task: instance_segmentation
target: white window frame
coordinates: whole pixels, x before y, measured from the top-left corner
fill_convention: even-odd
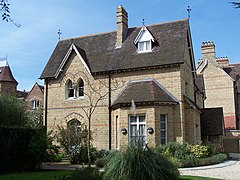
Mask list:
[[[35,99],[31,101],[32,103],[32,109],[38,109],[40,106],[40,101],[36,99]]]
[[[136,125],[137,127],[137,131],[138,135],[133,137],[140,138],[138,137],[143,137],[143,143],[142,145],[144,149],[146,142],[146,117],[146,115],[144,114],[139,114],[135,115],[129,115],[128,125],[129,133],[128,132],[129,136],[129,142],[130,144],[133,138],[131,135],[133,133],[129,132],[131,131],[131,125]],[[140,125],[144,125],[145,126],[145,130],[144,134],[140,136],[140,130],[139,132],[140,128],[139,129]],[[140,116],[144,116],[144,122],[139,122],[139,118]],[[131,117],[136,117],[136,122],[131,122]]]
[[[152,50],[152,41],[150,40],[146,41],[139,41],[138,44],[138,53],[151,52]],[[143,44],[143,49],[140,49],[140,45]],[[147,49],[147,43],[149,43],[149,49]]]
[[[168,138],[167,133],[168,125],[167,127],[168,123],[167,115],[165,114],[160,114],[160,140],[160,144],[165,144],[169,141],[167,141]],[[161,125],[163,123],[165,123],[165,127],[164,129]],[[164,117],[164,122],[162,122],[162,117]],[[165,134],[163,138],[162,133],[162,132]],[[161,142],[166,141],[163,143]]]

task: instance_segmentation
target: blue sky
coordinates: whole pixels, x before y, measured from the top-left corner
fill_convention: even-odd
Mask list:
[[[19,1],[7,0],[10,4],[11,15],[15,22],[22,24],[19,29],[11,23],[0,21],[0,57],[7,57],[15,78],[19,82],[18,89],[21,90],[25,89],[29,91],[35,82],[42,84],[44,83],[38,79],[58,41],[58,28],[62,31],[61,39],[116,30],[116,9],[119,4],[123,5],[128,12],[129,16],[129,27],[141,26],[143,17],[146,25],[154,24],[187,18],[187,8],[189,4],[192,10],[191,13],[190,25],[194,50],[195,61],[201,58],[201,43],[204,41],[215,41],[217,57],[228,56],[230,63],[235,63],[240,62],[240,38],[239,34],[240,26],[240,9],[235,9],[229,4],[229,0],[134,0],[67,0],[57,0],[39,1],[25,0]]]

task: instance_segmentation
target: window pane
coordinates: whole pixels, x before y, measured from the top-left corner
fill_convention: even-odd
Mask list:
[[[139,122],[145,122],[145,116],[139,116]]]
[[[83,96],[84,96],[84,83],[82,79],[80,79],[78,85],[77,89],[78,93],[77,95],[78,97]]]
[[[147,41],[146,44],[146,50],[151,50],[150,41]]]
[[[130,116],[130,123],[136,123],[137,121],[137,116]]]
[[[166,123],[162,123],[162,121],[160,125],[161,127],[160,126],[161,130],[165,130],[166,128]]]
[[[137,136],[137,125],[131,125],[130,128],[130,136]]]
[[[139,42],[138,45],[138,51],[144,51],[144,42]]]
[[[160,115],[160,121],[162,122],[166,122],[166,120],[165,115]]]
[[[70,88],[69,90],[68,97],[74,97],[74,89]]]
[[[145,136],[146,134],[146,129],[145,124],[143,125],[139,125],[139,136]]]

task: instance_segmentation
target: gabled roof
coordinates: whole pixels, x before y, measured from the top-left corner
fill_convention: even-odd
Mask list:
[[[223,69],[229,76],[235,80],[237,86],[237,90],[239,94],[240,92],[240,64],[229,64],[229,67],[224,67]]]
[[[224,125],[223,120],[224,122],[223,113],[223,109],[221,108],[206,108],[201,110],[202,112],[200,120],[201,120],[201,132],[202,136],[210,136],[219,135],[223,135],[224,127]]]
[[[116,48],[116,31],[100,34],[78,37],[59,41],[50,58],[41,75],[40,79],[51,78],[56,78],[56,73],[63,61],[72,44],[74,44],[81,56],[92,73],[98,73],[102,72],[131,69],[151,67],[170,65],[179,64],[184,63],[184,54],[186,46],[186,41],[189,28],[189,24],[187,19],[177,21],[159,24],[147,26],[148,29],[155,38],[155,44],[151,53],[138,53],[134,41],[142,27],[128,28],[127,36],[121,48]]]
[[[177,104],[179,101],[171,94],[159,83],[156,80],[152,79],[145,79],[147,80],[134,81],[130,81],[123,90],[117,98],[112,105],[112,107],[116,107],[117,105],[126,104],[131,104],[131,103],[133,99],[136,104],[144,103],[149,104],[147,103],[168,104]]]
[[[136,44],[143,38],[147,39],[146,38],[148,39],[146,40],[152,40],[150,41],[154,42],[154,38],[147,28],[146,26],[143,26],[137,36],[135,40],[134,39],[134,44]]]
[[[6,60],[2,61],[1,59],[0,64],[0,82],[13,82],[17,84],[18,84],[18,83],[13,76],[10,68],[7,61]]]
[[[35,91],[37,87],[42,93],[43,95],[44,91],[44,86],[40,85],[36,82],[33,86],[31,90],[29,91],[27,96],[26,97],[27,100],[31,94],[32,93],[35,88]]]

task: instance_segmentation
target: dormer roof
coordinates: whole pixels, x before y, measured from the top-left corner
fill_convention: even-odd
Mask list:
[[[154,38],[153,36],[147,28],[146,26],[143,26],[139,32],[135,40],[134,41],[135,46],[138,42],[147,41],[152,40],[150,41],[154,42]]]

